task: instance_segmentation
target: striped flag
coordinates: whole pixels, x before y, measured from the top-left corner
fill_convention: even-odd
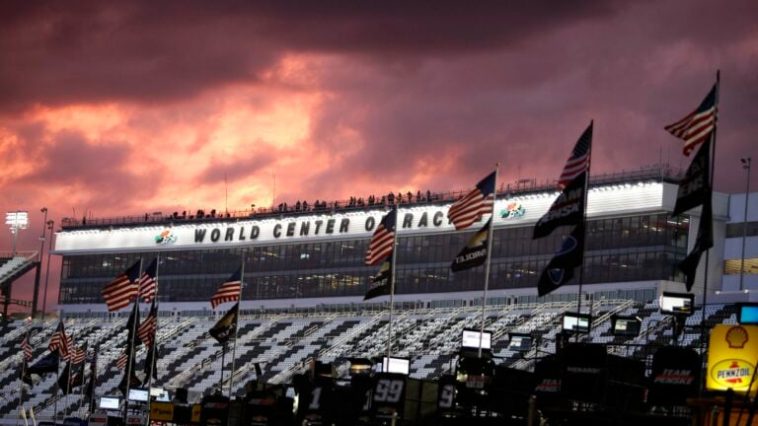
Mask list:
[[[77,364],[83,363],[86,359],[87,347],[86,342],[83,347],[79,348],[75,348],[70,359],[71,363],[76,365]]]
[[[59,356],[65,360],[67,360],[73,349],[73,339],[65,333],[63,322],[61,320],[56,330],[51,336],[48,348],[51,352],[58,352]]]
[[[122,352],[119,356],[116,362],[116,364],[117,368],[121,369],[125,369],[127,365],[128,360],[128,356],[126,352]]]
[[[130,302],[138,296],[139,288],[138,280],[140,265],[139,259],[123,273],[119,274],[115,279],[104,287],[101,292],[110,312],[119,310],[129,305]]]
[[[149,314],[144,319],[139,325],[137,333],[139,338],[148,348],[152,346],[154,342],[155,338],[155,334],[157,326],[157,309],[155,304],[155,300],[153,300]]]
[[[665,126],[665,130],[684,141],[683,154],[687,156],[700,144],[706,141],[715,129],[716,125],[716,119],[717,109],[716,102],[717,82],[702,102],[697,109],[680,120],[672,124]]]
[[[561,174],[558,180],[558,186],[562,189],[566,187],[571,181],[589,169],[590,165],[590,157],[593,127],[592,121],[589,126],[583,133],[575,145],[570,156],[567,161]]]
[[[21,343],[21,348],[23,352],[25,361],[30,361],[33,357],[33,349],[29,341],[29,336],[28,331]]]
[[[491,213],[494,201],[495,187],[495,173],[494,171],[482,180],[464,197],[455,202],[450,208],[447,215],[449,219],[453,224],[456,230],[459,230],[470,226],[481,219],[483,215]]]
[[[365,265],[375,265],[389,256],[392,252],[394,237],[396,230],[397,209],[395,207],[384,216],[375,230],[371,239],[369,245],[365,258]]]
[[[156,278],[157,270],[157,258],[155,258],[149,265],[139,279],[139,295],[145,302],[150,303],[156,295],[157,289],[157,282]]]
[[[232,301],[239,301],[241,290],[242,281],[241,280],[242,266],[226,281],[221,284],[212,297],[210,301],[213,310],[219,305],[219,304]]]

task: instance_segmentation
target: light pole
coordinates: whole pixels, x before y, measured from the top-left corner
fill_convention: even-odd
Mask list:
[[[15,257],[16,253],[16,246],[18,231],[27,228],[28,224],[28,212],[24,211],[17,211],[13,212],[6,212],[6,225],[8,225],[13,236],[12,243],[12,256]]]
[[[743,169],[747,170],[746,187],[744,204],[743,229],[743,233],[741,254],[740,283],[739,289],[741,292],[744,288],[744,273],[745,251],[745,247],[747,234],[748,218],[747,216],[748,212],[751,166],[751,157],[740,158]]]
[[[45,278],[45,283],[43,295],[42,308],[42,316],[44,321],[46,314],[46,304],[48,288],[49,276],[51,253],[53,238],[54,220],[50,220],[46,222],[48,230],[50,231],[49,235],[49,242],[47,256],[47,262]]]
[[[39,210],[44,214],[42,232],[41,236],[39,238],[41,246],[39,253],[39,259],[37,267],[37,271],[35,279],[34,288],[33,300],[32,307],[32,317],[36,316],[38,307],[39,297],[40,273],[43,258],[47,219],[48,210],[47,207],[44,207]]]

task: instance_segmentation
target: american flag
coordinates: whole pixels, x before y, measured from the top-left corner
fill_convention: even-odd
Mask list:
[[[120,274],[111,282],[105,286],[101,292],[110,312],[116,311],[128,306],[131,301],[138,296],[139,288],[138,279],[139,275],[140,263],[139,259],[135,264],[128,268],[125,272]]]
[[[61,320],[56,330],[51,336],[48,348],[51,352],[58,352],[59,356],[65,360],[67,360],[73,349],[73,338],[65,333],[63,322]]]
[[[365,265],[375,265],[389,256],[392,252],[394,237],[396,230],[397,209],[394,208],[384,216],[375,230],[371,239],[369,245],[365,258]]]
[[[128,360],[128,356],[126,352],[122,352],[119,356],[116,362],[116,364],[117,368],[121,369],[125,369],[127,365]]]
[[[240,297],[241,287],[242,282],[241,279],[242,268],[240,267],[228,280],[222,283],[212,297],[210,301],[213,310],[219,305],[219,304],[232,301],[238,301]]]
[[[86,356],[87,350],[86,345],[83,347],[79,348],[75,348],[70,359],[71,363],[74,364],[78,364],[82,363],[86,360]]]
[[[590,169],[590,158],[593,127],[592,121],[576,143],[568,160],[558,180],[558,186],[562,189],[566,187],[571,181],[586,171]]]
[[[466,228],[470,226],[481,219],[483,215],[491,213],[494,201],[495,185],[495,173],[494,171],[482,180],[464,197],[455,202],[450,208],[447,215],[452,222],[456,230]]]
[[[717,109],[716,104],[716,99],[717,83],[713,87],[697,109],[680,120],[665,127],[668,132],[684,141],[683,154],[687,156],[700,144],[707,140],[715,129]]]
[[[145,302],[150,303],[156,295],[157,289],[157,282],[156,278],[157,272],[157,258],[155,258],[143,273],[139,280],[139,295]]]
[[[148,315],[139,325],[137,333],[139,338],[147,347],[151,347],[153,345],[155,338],[155,333],[157,326],[157,309],[155,305],[155,300],[152,303],[151,309]]]
[[[24,359],[29,362],[33,357],[33,349],[29,341],[29,337],[28,333],[27,333],[21,343],[21,347],[24,355]]]

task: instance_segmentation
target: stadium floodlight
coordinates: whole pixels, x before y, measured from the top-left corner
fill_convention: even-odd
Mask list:
[[[8,225],[13,236],[12,245],[12,256],[16,256],[16,245],[17,237],[19,230],[27,229],[28,225],[28,211],[17,211],[13,212],[6,212],[6,225]]]

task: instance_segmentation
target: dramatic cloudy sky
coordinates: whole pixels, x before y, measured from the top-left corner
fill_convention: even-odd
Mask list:
[[[739,167],[739,157],[758,154],[758,4],[755,0],[557,1],[324,1],[216,2],[198,1],[2,2],[0,13],[0,210],[29,209],[32,223],[19,240],[20,249],[38,250],[44,205],[58,224],[62,217],[98,217],[213,208],[235,210],[301,199],[336,199],[391,191],[464,189],[483,176],[499,161],[504,183],[531,176],[543,182],[555,179],[579,133],[594,119],[593,174],[640,168],[664,160],[675,166],[685,165],[678,142],[661,128],[694,109],[714,82],[717,68],[722,74],[716,184],[719,191],[743,191],[745,174]],[[7,231],[0,248],[10,249],[11,237]],[[17,294],[27,294],[29,285],[20,285]]]

